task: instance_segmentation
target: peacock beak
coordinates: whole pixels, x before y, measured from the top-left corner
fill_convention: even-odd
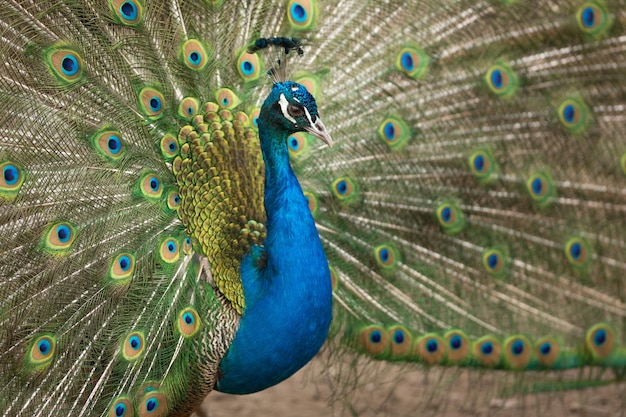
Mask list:
[[[333,141],[320,118],[319,115],[316,119],[316,121],[309,126],[304,128],[306,131],[321,140],[325,143],[330,147],[333,145]]]

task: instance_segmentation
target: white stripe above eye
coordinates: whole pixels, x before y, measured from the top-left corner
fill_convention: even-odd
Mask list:
[[[314,123],[310,114],[307,108],[305,107],[303,107],[305,112],[305,114],[309,122],[309,125],[312,126],[314,125]]]
[[[289,114],[287,110],[289,103],[286,98],[284,94],[280,94],[279,104],[280,104],[283,116],[294,124],[297,124],[296,120],[290,115]],[[306,107],[305,110],[306,112]],[[308,111],[307,114],[308,116]]]

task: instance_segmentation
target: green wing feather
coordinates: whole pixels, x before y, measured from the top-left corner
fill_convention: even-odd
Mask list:
[[[261,244],[265,236],[264,226],[263,191],[264,166],[256,133],[250,126],[249,117],[244,113],[240,114],[243,121],[234,117],[228,109],[221,109],[216,103],[208,103],[204,110],[206,114],[194,117],[193,124],[182,128],[179,134],[181,153],[173,160],[173,172],[176,177],[181,197],[180,218],[209,260],[215,281],[219,289],[240,313],[245,305],[239,272],[239,265],[243,255],[249,251],[251,244]],[[230,90],[222,90],[220,96],[232,102],[235,98]]]

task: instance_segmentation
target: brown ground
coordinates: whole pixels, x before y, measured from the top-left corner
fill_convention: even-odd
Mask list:
[[[287,381],[260,393],[243,396],[228,395],[215,392],[208,396],[202,408],[192,417],[233,417],[237,416],[272,417],[292,416],[303,417],[333,416],[362,417],[387,416],[391,417],[408,416],[478,417],[487,416],[515,417],[520,416],[575,416],[626,417],[626,383],[605,385],[600,387],[539,394],[510,396],[505,393],[520,387],[522,381],[527,387],[530,379],[527,374],[515,374],[500,372],[463,372],[453,369],[410,370],[403,366],[389,364],[382,368],[380,363],[360,363],[358,367],[345,366],[337,369],[333,364],[332,376],[322,359],[318,358]],[[598,376],[598,369],[582,371],[585,379],[612,377],[608,373]],[[366,374],[354,383],[355,369],[367,369]],[[581,375],[580,371],[566,373],[566,378],[575,379]],[[539,375],[543,379],[556,376],[544,373]],[[339,398],[333,402],[332,392]],[[343,391],[352,391],[351,395]]]

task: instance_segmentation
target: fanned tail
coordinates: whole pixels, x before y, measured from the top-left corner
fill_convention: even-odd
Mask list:
[[[623,4],[619,2],[544,3],[451,1],[426,4],[352,2],[323,10],[330,16],[315,32],[315,49],[303,59],[316,65],[311,77],[320,81],[322,115],[340,139],[332,150],[307,149],[307,141],[293,156],[312,206],[335,279],[336,322],[346,344],[379,359],[468,367],[537,370],[569,369],[590,365],[614,369],[612,380],[621,379],[626,361],[624,343],[626,306],[624,289],[626,216],[624,115],[626,51],[622,34]],[[577,374],[570,383],[551,384],[563,388],[589,385]]]
[[[267,88],[267,67],[259,53],[245,53],[256,38],[300,38],[293,78],[311,91],[337,145],[327,150],[299,132],[288,139],[294,167],[313,213],[332,271],[336,319],[329,344],[333,364],[339,353],[356,351],[376,360],[444,366],[434,390],[442,391],[467,368],[479,368],[501,388],[518,393],[576,388],[623,380],[626,367],[626,190],[626,46],[624,0],[520,1],[369,1],[261,0],[253,2],[193,1],[140,2],[111,0],[106,2],[6,1],[0,17],[0,163],[0,409],[3,415],[156,415],[188,413],[214,387],[220,361],[232,341],[245,305],[237,272],[241,254],[263,240],[262,167],[256,144],[255,120]],[[373,365],[358,358],[336,372],[336,394],[358,388]],[[212,187],[194,189],[202,175]],[[469,373],[468,391],[474,391],[476,373]],[[208,209],[195,212],[197,196]],[[506,370],[507,380],[500,383],[498,369]]]

